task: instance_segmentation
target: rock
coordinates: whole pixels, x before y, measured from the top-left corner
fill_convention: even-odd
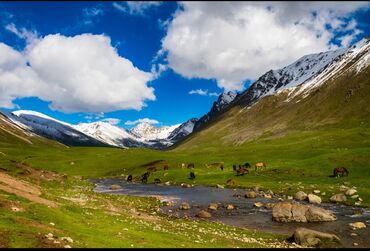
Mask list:
[[[216,211],[218,208],[218,204],[216,203],[210,203],[208,207],[208,209]]]
[[[302,191],[298,191],[295,195],[294,198],[299,201],[303,201],[307,199],[307,195],[306,193]]]
[[[232,197],[240,198],[242,196],[240,194],[236,193],[232,195],[234,196]]]
[[[321,204],[321,198],[319,196],[312,194],[308,194],[308,200],[310,203],[317,204]]]
[[[253,191],[250,191],[245,194],[245,198],[256,198],[257,197],[257,193]]]
[[[171,184],[170,181],[168,181],[164,183],[165,185],[169,186]]]
[[[272,195],[270,194],[264,194],[263,197],[268,199],[272,199]]]
[[[209,212],[202,210],[200,211],[196,214],[197,217],[202,218],[211,218],[212,216]]]
[[[349,187],[342,185],[340,187],[340,191],[343,192],[347,191],[349,188]]]
[[[217,188],[219,188],[223,189],[224,187],[224,186],[217,184],[217,186],[216,184]]]
[[[121,189],[121,186],[117,184],[114,184],[110,186],[110,189],[113,190]]]
[[[69,245],[65,245],[64,248],[71,248],[71,246]]]
[[[352,236],[358,236],[358,234],[354,233],[349,234]]]
[[[352,189],[348,189],[345,193],[345,195],[351,196],[357,193],[357,191],[355,189],[351,188]]]
[[[293,196],[287,196],[288,201],[289,200],[293,200]]]
[[[17,207],[13,207],[15,206],[11,207],[11,209],[13,212],[17,212],[21,211],[21,209]]]
[[[264,203],[264,208],[268,209],[272,209],[274,207],[275,203],[266,203],[265,205]]]
[[[66,242],[73,243],[74,242],[72,238],[70,237],[61,237],[60,239],[63,241],[68,241]]]
[[[346,197],[344,194],[335,194],[337,195],[333,195],[330,199],[331,202],[342,202],[346,201],[347,198]]]
[[[314,190],[313,193],[318,194],[320,193],[320,190]]]
[[[227,210],[231,210],[235,209],[235,206],[232,204],[227,204],[226,207]]]
[[[272,213],[273,215],[273,220],[281,222],[315,222],[328,221],[332,221],[336,220],[335,215],[331,212],[327,210],[318,207],[300,204],[296,203],[284,202],[279,202],[274,205]]]
[[[254,207],[260,208],[261,207],[264,205],[262,202],[256,202],[255,204],[254,202]]]
[[[274,192],[272,190],[268,190],[266,193],[270,195],[274,195]]]
[[[353,243],[353,246],[358,246],[358,243]]]
[[[289,240],[303,246],[318,246],[323,242],[331,241],[339,243],[340,241],[339,237],[333,234],[326,233],[300,227],[296,229],[294,233],[288,240]]]
[[[362,198],[361,199],[359,196],[358,201],[362,202],[363,201]]]
[[[181,210],[189,210],[190,209],[190,205],[188,203],[185,202],[181,203],[181,204],[179,208]]]
[[[49,233],[44,236],[48,239],[49,239],[49,240],[54,238],[53,234],[51,233]]]
[[[349,226],[354,230],[359,229],[366,228],[366,227],[365,223],[361,222],[356,222],[354,223],[350,223]]]
[[[55,226],[55,223],[52,222],[48,223],[52,226]]]
[[[349,186],[350,184],[350,182],[343,182],[343,185]]]
[[[306,218],[308,222],[321,222],[334,221],[336,220],[336,216],[330,211],[322,208],[311,206],[309,206],[308,210],[306,213]]]
[[[356,195],[352,195],[351,197],[352,199],[356,199],[360,197],[359,196],[357,193]]]
[[[324,196],[326,195],[326,192],[322,192],[321,195]]]
[[[193,187],[189,184],[185,183],[181,183],[181,187],[186,188],[190,188]]]
[[[358,202],[355,202],[356,207],[357,206],[361,205],[361,201],[356,201]]]

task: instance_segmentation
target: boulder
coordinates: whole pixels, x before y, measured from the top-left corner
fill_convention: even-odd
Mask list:
[[[179,208],[179,209],[184,210],[189,210],[190,209],[190,205],[188,203],[184,202],[183,203],[182,202]]]
[[[257,193],[254,191],[250,191],[245,194],[245,198],[256,198],[257,197]]]
[[[333,195],[330,199],[331,202],[342,202],[346,201],[347,198],[346,197],[344,194],[335,194],[337,195]]]
[[[265,205],[264,203],[264,208],[268,209],[272,209],[274,207],[275,203],[266,203]]]
[[[318,207],[300,204],[298,203],[283,202],[279,202],[274,205],[272,213],[273,215],[273,220],[281,222],[313,222],[332,221],[336,220],[335,215],[331,212],[327,210]]]
[[[211,218],[212,216],[210,213],[204,210],[199,211],[196,215],[197,217],[202,218]]]
[[[313,193],[318,194],[320,193],[320,190],[314,190]]]
[[[223,189],[225,187],[222,185],[217,184],[216,187],[219,188]]]
[[[254,202],[254,207],[260,208],[261,207],[264,205],[262,202],[256,202],[255,204]]]
[[[231,210],[235,209],[235,206],[232,204],[228,204],[225,206],[227,210]]]
[[[357,193],[357,191],[355,189],[351,188],[352,189],[348,189],[345,193],[345,195],[351,196]]]
[[[330,241],[333,242],[339,243],[340,241],[339,237],[333,234],[326,233],[300,227],[296,229],[294,233],[288,240],[296,243],[297,244],[304,246],[319,246],[321,243]]]
[[[272,195],[270,194],[264,194],[263,197],[264,198],[268,199],[272,199]]]
[[[307,199],[307,195],[306,193],[302,191],[298,191],[295,195],[294,198],[299,201],[303,201]]]
[[[110,189],[113,190],[121,189],[121,186],[117,184],[114,184],[110,186]]]
[[[308,200],[310,203],[317,204],[321,204],[321,198],[319,196],[312,194],[308,194]]]
[[[354,230],[359,229],[366,228],[366,227],[365,223],[361,222],[356,222],[354,223],[350,223],[349,226]]]
[[[191,185],[186,183],[182,183],[181,186],[181,187],[186,188],[191,188],[192,186]]]
[[[351,196],[352,199],[356,199],[359,198],[359,195],[357,194]]]
[[[210,203],[208,207],[208,209],[216,211],[218,208],[218,204],[216,203]]]

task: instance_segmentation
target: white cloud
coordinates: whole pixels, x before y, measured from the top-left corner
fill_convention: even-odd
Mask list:
[[[83,112],[94,113],[128,109],[140,110],[145,104],[145,100],[155,100],[154,89],[148,86],[148,82],[153,79],[153,75],[148,72],[141,71],[133,65],[131,61],[118,55],[116,49],[111,46],[111,41],[109,37],[102,35],[83,34],[72,37],[68,37],[58,34],[45,36],[28,45],[22,53],[0,42],[0,107],[14,108],[13,100],[17,98],[36,96],[45,101],[50,101],[51,109],[67,112]]]
[[[155,124],[159,124],[159,121],[152,119],[146,118],[142,118],[144,119],[138,119],[134,121],[127,121],[126,120],[125,125],[135,125],[140,123]]]
[[[100,121],[105,122],[106,122],[112,125],[116,125],[120,123],[121,121],[120,119],[114,118],[106,118]]]
[[[189,91],[189,94],[196,94],[200,95],[205,96],[208,94],[208,90],[196,89],[198,90],[193,90]]]
[[[18,29],[14,23],[11,23],[7,25],[6,24],[5,29],[13,33],[20,38],[26,40],[27,43],[31,43],[38,39],[38,35],[36,31],[30,31],[26,29],[23,27],[20,29]]]
[[[208,96],[216,96],[216,97],[220,96],[220,93],[213,92],[208,94],[210,95]]]
[[[303,2],[181,2],[182,8],[176,12],[168,27],[166,36],[162,39],[162,48],[157,55],[164,55],[170,68],[187,78],[195,78],[216,79],[219,87],[229,90],[242,90],[245,79],[255,79],[268,70],[280,68],[292,62],[305,54],[315,53],[337,48],[331,42],[336,33],[345,31],[353,36],[343,39],[343,45],[348,44],[356,35],[356,24],[351,16],[354,11],[368,7],[370,2],[308,2]]]
[[[128,1],[126,2],[120,3],[116,2],[112,3],[113,7],[122,12],[127,13],[133,15],[144,15],[146,11],[153,7],[156,7],[161,5],[163,3],[159,1]]]

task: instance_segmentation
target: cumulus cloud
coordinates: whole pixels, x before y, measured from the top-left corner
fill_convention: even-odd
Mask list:
[[[360,9],[369,7],[369,2],[305,2],[181,2],[182,7],[174,15],[173,19],[168,25],[166,36],[162,40],[162,48],[158,54],[166,59],[170,68],[187,78],[195,78],[216,79],[219,87],[229,90],[242,90],[245,79],[254,79],[270,69],[277,69],[287,65],[305,54],[310,54],[337,48],[332,42],[333,38],[342,32],[346,33],[339,39],[343,46],[348,45],[359,33],[355,20],[351,17],[352,13]]]
[[[142,118],[144,119],[138,119],[134,121],[127,121],[126,120],[125,125],[134,125],[142,123],[153,124],[159,124],[159,121],[152,119],[146,118]]]
[[[112,3],[113,7],[122,12],[127,13],[133,15],[144,15],[146,11],[153,7],[156,7],[161,5],[163,3],[159,1],[126,1],[128,2],[120,3],[116,2]]]
[[[105,122],[106,122],[112,125],[116,125],[120,123],[121,121],[120,119],[114,118],[106,118],[100,121]]]
[[[45,101],[50,101],[50,109],[66,112],[81,112],[96,113],[127,109],[141,110],[147,100],[155,100],[154,89],[148,86],[148,82],[153,79],[152,73],[142,71],[133,65],[131,61],[118,55],[116,49],[112,47],[110,38],[104,35],[83,34],[71,37],[67,37],[59,34],[55,34],[40,38],[27,46],[24,51],[18,52],[4,43],[0,43],[0,107],[14,108],[13,100],[17,98],[36,96]]]

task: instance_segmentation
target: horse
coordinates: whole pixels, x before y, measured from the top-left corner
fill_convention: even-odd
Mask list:
[[[161,180],[158,178],[157,177],[154,181],[155,184],[157,184],[161,183]]]
[[[181,168],[185,168],[185,163],[181,163]]]
[[[131,174],[127,177],[126,181],[128,182],[132,182],[132,180],[133,178]]]
[[[348,176],[349,172],[345,167],[338,167],[333,170],[334,177],[339,177],[339,176],[343,177],[344,176]]]
[[[195,173],[194,172],[190,172],[190,179],[195,179]]]
[[[256,163],[255,166],[255,171],[259,170],[257,169],[262,169],[263,167],[266,168],[266,164],[262,162],[258,162],[260,163]]]
[[[194,168],[194,166],[195,168],[194,163],[189,163],[187,166],[187,168]]]
[[[237,176],[244,176],[242,175],[247,174],[250,172],[244,167],[243,167],[237,170]]]
[[[150,174],[150,172],[147,172],[143,174],[141,178],[141,182],[143,183],[147,183],[148,178]]]
[[[235,164],[233,166],[233,171],[236,171],[236,167],[237,168]]]
[[[221,171],[222,170],[223,172],[224,167],[222,163],[220,166]]]
[[[168,170],[169,168],[170,167],[166,164],[165,166],[164,164],[164,170]]]
[[[245,168],[250,168],[251,166],[247,161],[244,165]]]

